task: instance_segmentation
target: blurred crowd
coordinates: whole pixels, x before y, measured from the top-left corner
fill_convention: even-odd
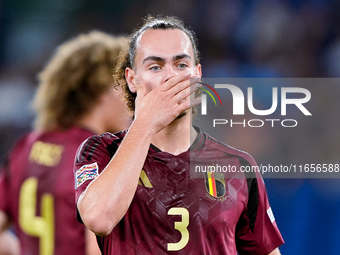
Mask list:
[[[336,78],[340,76],[340,2],[335,0],[216,0],[212,1],[198,0],[161,0],[157,1],[145,0],[115,0],[111,1],[83,0],[30,0],[5,0],[0,3],[0,68],[0,160],[19,136],[30,130],[33,117],[30,107],[30,101],[37,85],[36,76],[46,63],[58,44],[82,32],[87,32],[95,29],[118,35],[127,35],[148,14],[174,15],[182,18],[197,34],[202,59],[203,77],[219,78],[230,77],[259,78]],[[335,88],[321,91],[311,107],[312,111],[319,120],[303,118],[302,126],[310,128],[289,133],[278,133],[265,129],[243,129],[231,130],[225,138],[226,142],[250,152],[259,161],[265,161],[268,156],[273,157],[273,163],[284,159],[288,162],[303,158],[307,160],[320,156],[321,163],[338,162],[340,138],[339,129],[340,125],[337,111],[340,107],[337,98],[340,90]],[[285,189],[286,183],[274,183],[279,191],[274,195],[280,197],[286,206],[291,206],[288,201],[291,198]],[[320,184],[307,186],[307,189],[324,190],[326,186],[332,187],[331,194],[337,185]],[[300,187],[301,180],[293,180],[292,193]],[[337,208],[333,201],[332,205],[328,205],[328,211]],[[263,97],[264,101],[271,101],[271,97]],[[302,194],[302,199],[311,198]],[[312,88],[318,93],[317,88]],[[336,195],[340,192],[337,188]]]

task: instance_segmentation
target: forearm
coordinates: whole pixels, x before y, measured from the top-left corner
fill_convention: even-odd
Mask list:
[[[151,142],[152,134],[141,122],[135,121],[131,126],[129,131],[123,141],[116,153],[104,170],[87,188],[79,199],[78,204],[78,209],[83,221],[88,228],[99,235],[108,235],[125,214],[134,196],[138,184],[138,180]]]
[[[85,231],[86,249],[86,255],[101,255],[101,252],[97,243],[96,237],[95,234],[88,229],[86,227]]]

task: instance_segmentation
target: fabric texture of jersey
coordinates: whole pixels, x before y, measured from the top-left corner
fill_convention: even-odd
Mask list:
[[[76,207],[74,203],[74,178],[72,172],[76,150],[85,139],[93,135],[90,131],[75,127],[63,132],[52,132],[46,133],[32,132],[25,136],[17,143],[8,156],[1,170],[0,185],[0,209],[8,214],[15,227],[15,231],[20,240],[22,255],[41,254],[63,255],[67,254],[80,255],[85,255],[85,226],[76,220]]]
[[[256,164],[252,157],[246,153],[221,143],[205,133],[199,132],[197,139],[189,150],[176,156],[162,151],[151,145],[141,173],[138,186],[132,202],[124,217],[108,236],[97,238],[100,247],[104,255],[123,254],[199,254],[210,255],[221,254],[236,255],[251,254],[258,255],[268,254],[284,242],[274,220],[268,216],[267,212],[270,208],[263,179],[259,174],[245,174],[239,171],[235,173],[224,175],[213,173],[204,173],[196,178],[192,178],[191,174],[195,164],[235,166],[238,170],[242,166],[255,166]],[[90,138],[78,149],[74,171],[75,172],[85,165],[98,164],[99,174],[103,171],[122,141],[126,133],[122,132],[113,135],[108,133]],[[83,182],[76,190],[76,201],[89,184],[96,178]]]

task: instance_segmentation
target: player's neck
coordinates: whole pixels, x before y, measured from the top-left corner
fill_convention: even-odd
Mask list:
[[[99,135],[105,132],[106,132],[103,122],[101,119],[100,115],[98,113],[97,115],[95,111],[92,111],[92,112],[80,118],[79,119],[77,122],[77,126],[84,128],[93,132]]]
[[[162,151],[170,153],[174,155],[178,155],[183,152],[187,151],[195,140],[197,136],[197,131],[192,127],[191,122],[191,117],[189,113],[187,116],[182,117],[182,119],[176,120],[162,130],[154,136],[152,140],[152,144],[154,145]]]

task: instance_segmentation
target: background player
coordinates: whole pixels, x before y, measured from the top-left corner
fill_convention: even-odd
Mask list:
[[[197,178],[190,178],[190,158],[214,160],[239,167],[245,164],[256,164],[250,155],[222,144],[191,125],[190,109],[200,102],[199,98],[189,100],[190,95],[197,89],[201,71],[195,37],[192,31],[186,28],[181,21],[173,17],[159,18],[149,17],[143,26],[131,35],[129,52],[124,56],[117,76],[121,78],[126,77],[125,90],[130,109],[134,110],[135,118],[127,133],[106,134],[88,139],[80,148],[77,154],[75,168],[77,206],[83,222],[94,232],[101,236],[99,242],[104,254],[169,254],[169,251],[176,251],[180,254],[236,254],[238,249],[239,254],[279,254],[277,247],[284,243],[274,220],[268,213],[270,209],[263,181],[260,176],[250,178],[239,174],[226,178],[209,177],[209,181],[219,182],[220,188],[217,194],[208,189],[206,183],[207,179]]]
[[[15,231],[20,241],[21,249],[21,254],[60,255],[70,254],[74,255],[95,254],[100,254],[94,235],[76,220],[76,208],[74,202],[74,181],[72,170],[76,149],[89,136],[107,131],[115,132],[126,129],[130,123],[131,118],[120,95],[121,90],[114,88],[113,72],[119,52],[127,43],[126,38],[111,36],[98,31],[94,31],[87,34],[83,34],[61,45],[43,71],[39,75],[40,83],[34,99],[34,107],[37,114],[34,130],[19,141],[8,156],[1,171],[0,186],[0,230],[4,231],[9,222],[14,223]]]

